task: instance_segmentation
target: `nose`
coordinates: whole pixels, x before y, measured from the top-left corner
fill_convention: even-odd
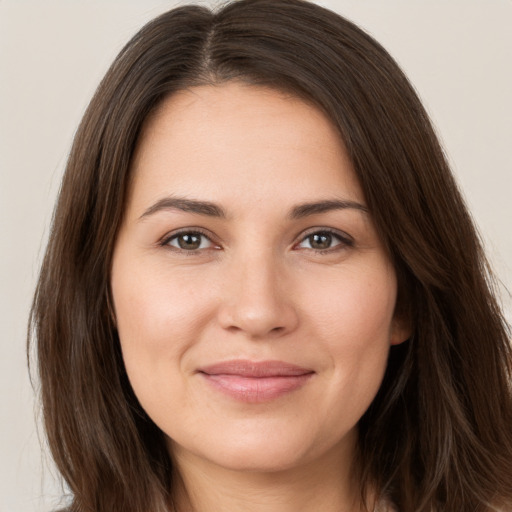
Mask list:
[[[227,273],[223,288],[223,297],[218,309],[218,319],[222,327],[232,332],[240,332],[253,339],[259,339],[282,336],[295,330],[299,322],[299,318],[293,295],[282,268],[269,258],[260,257],[253,258],[243,258],[237,263],[232,262]]]

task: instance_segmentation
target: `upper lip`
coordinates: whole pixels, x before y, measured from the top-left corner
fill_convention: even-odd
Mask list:
[[[312,369],[281,361],[274,360],[262,361],[238,360],[229,360],[202,367],[197,371],[209,375],[231,375],[252,378],[277,377],[277,376],[288,377],[298,376],[307,374],[314,373]]]

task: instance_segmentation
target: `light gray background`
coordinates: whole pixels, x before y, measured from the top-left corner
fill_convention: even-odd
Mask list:
[[[0,338],[2,345],[0,376],[1,413],[0,428],[0,512],[26,512],[49,510],[61,492],[52,477],[49,464],[42,457],[34,417],[35,406],[26,368],[25,347],[26,320],[56,194],[73,134],[96,85],[121,47],[146,21],[178,3],[171,1],[0,0]],[[324,0],[321,4],[336,10],[364,27],[382,43],[401,64],[415,85],[437,127],[455,172],[488,248],[490,257],[504,285],[512,290],[512,143],[512,0]],[[510,320],[510,301],[506,300],[507,315]]]

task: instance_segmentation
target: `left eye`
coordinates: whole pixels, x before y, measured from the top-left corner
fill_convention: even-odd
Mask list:
[[[299,248],[311,249],[320,251],[324,250],[328,250],[340,245],[350,245],[350,242],[339,235],[328,231],[319,231],[310,234],[305,237],[298,245]]]
[[[208,237],[203,234],[199,232],[183,232],[173,236],[166,241],[166,245],[168,245],[177,249],[188,251],[194,251],[202,249],[206,249],[212,247],[213,245],[212,241]]]

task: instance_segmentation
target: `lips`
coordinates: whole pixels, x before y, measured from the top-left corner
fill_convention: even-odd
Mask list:
[[[273,400],[293,392],[304,386],[315,373],[312,369],[306,368],[280,361],[268,361],[256,362],[245,360],[231,360],[200,368],[197,373],[214,389],[236,400],[251,403],[259,403]]]

